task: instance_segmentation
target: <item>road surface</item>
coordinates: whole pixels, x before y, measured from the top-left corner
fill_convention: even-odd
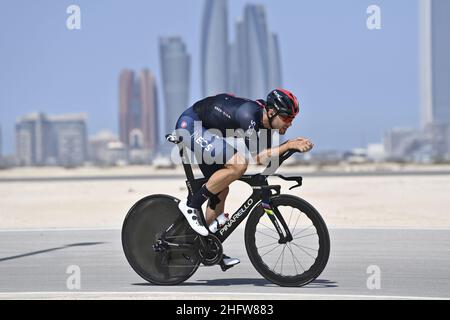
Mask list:
[[[223,273],[218,266],[201,267],[192,278],[181,285],[172,287],[153,286],[139,277],[128,264],[122,251],[119,230],[46,230],[0,231],[0,299],[74,299],[78,298],[109,299],[320,299],[393,299],[450,298],[450,230],[386,229],[330,229],[332,250],[326,269],[316,281],[302,288],[282,288],[263,279],[255,270],[247,257],[243,243],[243,230],[238,228],[224,244],[226,254],[241,258],[241,264]],[[374,275],[373,270],[380,270],[380,289],[368,289],[368,278]],[[72,265],[80,271],[80,289],[69,289],[73,269]]]

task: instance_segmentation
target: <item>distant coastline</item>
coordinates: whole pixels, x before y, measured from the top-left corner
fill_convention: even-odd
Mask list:
[[[185,177],[182,166],[177,166],[173,168],[156,168],[152,166],[97,167],[90,166],[68,169],[61,167],[19,167],[8,169],[0,170],[0,183],[15,182],[51,181],[108,180],[118,180],[129,179],[133,180],[162,179],[184,179]],[[402,164],[394,163],[374,163],[368,164],[318,165],[300,165],[286,166],[279,169],[277,173],[289,175],[296,175],[321,177],[344,176],[386,176],[397,175],[401,176],[410,175],[418,175],[423,176],[430,175],[434,176],[439,175],[450,175],[450,164],[434,165]],[[251,174],[260,172],[262,167],[253,167],[248,170],[247,174]],[[197,177],[201,177],[201,172],[194,168],[194,173]]]

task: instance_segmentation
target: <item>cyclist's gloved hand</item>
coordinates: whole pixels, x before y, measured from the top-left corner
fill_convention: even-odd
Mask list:
[[[289,149],[292,149],[297,150],[300,152],[306,152],[310,151],[313,147],[314,146],[312,142],[305,138],[299,137],[289,141]]]

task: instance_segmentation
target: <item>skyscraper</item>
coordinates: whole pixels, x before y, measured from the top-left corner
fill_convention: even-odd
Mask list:
[[[269,81],[269,68],[268,45],[269,39],[268,35],[265,11],[263,5],[248,5],[245,7],[244,18],[244,23],[246,35],[246,46],[244,50],[246,54],[246,64],[248,67],[248,74],[252,76],[248,84],[248,92],[246,97],[252,99],[257,99],[263,97],[268,93]]]
[[[190,58],[185,45],[181,38],[177,37],[160,38],[160,55],[163,87],[165,106],[165,132],[169,133],[173,131],[179,116],[183,111],[189,107],[190,72]]]
[[[201,70],[202,92],[203,96],[215,95],[219,93],[227,92],[229,89],[228,83],[229,71],[228,23],[228,19],[227,0],[205,0],[203,19],[201,34]]]
[[[250,75],[248,74],[248,70],[246,54],[245,50],[246,40],[243,19],[238,19],[235,24],[235,38],[234,42],[230,44],[230,60],[229,77],[230,91],[238,96],[244,97],[248,97],[248,90],[247,85],[249,82]]]
[[[428,142],[431,147],[433,159],[439,161],[450,161],[450,18],[450,1],[444,0],[419,0],[420,6],[419,10],[420,18],[420,54],[421,64],[420,68],[421,72],[421,124]]]
[[[22,117],[17,120],[15,129],[16,133],[16,155],[19,165],[29,166],[34,165],[45,165],[46,155],[49,153],[47,148],[50,143],[50,139],[49,135],[50,131],[50,126],[48,120],[44,114],[40,113],[34,113]],[[48,140],[48,144],[44,143]]]
[[[86,114],[51,116],[47,116],[42,113],[34,113],[19,118],[16,124],[16,156],[20,165],[30,166],[31,165],[54,165],[75,166],[82,165],[87,159],[87,141]]]
[[[450,1],[446,0],[420,0],[420,31],[421,65],[421,84],[422,110],[421,121],[422,127],[433,125],[450,125],[450,17]]]
[[[272,32],[269,37],[269,45],[268,49],[269,61],[269,79],[268,91],[277,88],[282,87],[282,75],[281,56],[279,48],[278,35]]]
[[[238,95],[252,99],[264,98],[271,89],[282,86],[281,59],[277,34],[268,32],[265,9],[262,5],[254,5],[250,4],[245,7],[243,20],[237,20],[235,27],[235,39],[230,48],[231,65],[229,69],[230,75],[230,89]]]
[[[156,82],[155,78],[149,70],[145,69],[140,72],[138,78],[132,70],[125,70],[121,72],[119,83],[119,121],[120,141],[131,149],[135,149],[156,150],[158,139],[157,95]]]
[[[2,143],[2,128],[0,124],[0,160],[2,157],[2,146],[3,148]]]
[[[158,106],[157,100],[158,98],[157,93],[156,80],[152,73],[149,70],[145,69],[140,72],[140,90],[141,94],[142,116],[142,128],[144,140],[144,148],[148,149],[153,150],[157,147],[158,143],[159,135]]]
[[[49,151],[49,158],[55,160],[54,163],[59,165],[68,166],[77,166],[82,165],[87,159],[87,128],[86,124],[87,114],[69,114],[65,115],[47,116],[50,124],[50,132],[49,137],[51,140],[47,142],[47,151]]]
[[[134,72],[130,70],[125,70],[121,72],[119,80],[119,136],[121,141],[127,145],[128,145],[129,141],[129,134],[130,128],[136,125],[131,123],[132,119],[130,119],[130,110],[133,103],[134,97]]]

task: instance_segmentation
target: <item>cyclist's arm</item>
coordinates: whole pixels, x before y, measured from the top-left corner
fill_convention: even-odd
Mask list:
[[[291,149],[296,150],[300,152],[307,152],[311,150],[314,146],[311,141],[305,138],[299,137],[294,139],[287,141],[281,145],[276,147],[267,149],[263,151],[257,155],[256,160],[259,165],[263,164],[266,165],[272,158],[277,157]]]
[[[286,152],[290,149],[290,141],[288,141],[278,146],[263,150],[263,151],[258,154],[257,153],[256,160],[258,165],[267,165],[272,158],[278,157]]]

